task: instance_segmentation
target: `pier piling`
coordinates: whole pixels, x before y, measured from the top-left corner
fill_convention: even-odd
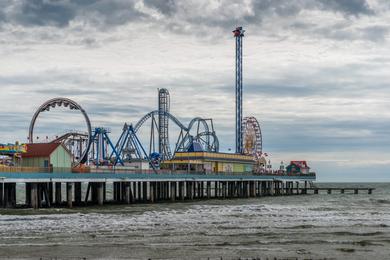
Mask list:
[[[72,208],[73,204],[72,197],[73,183],[67,182],[66,184],[66,188],[67,202],[67,206],[70,208]]]

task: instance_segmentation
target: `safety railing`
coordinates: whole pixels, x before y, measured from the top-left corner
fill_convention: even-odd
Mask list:
[[[110,168],[98,167],[90,167],[86,166],[74,168],[44,167],[31,167],[9,166],[0,165],[0,172],[9,172],[32,173],[70,173],[70,172],[83,174],[84,173],[93,173],[116,174],[157,174],[178,174],[187,174],[208,175],[212,175],[229,176],[233,175],[250,176],[312,176],[316,176],[316,173],[312,172],[305,174],[289,173],[277,171],[269,172],[256,173],[250,172],[222,172],[200,171],[174,170],[166,169],[162,169],[155,171],[151,169],[134,169],[115,167]]]

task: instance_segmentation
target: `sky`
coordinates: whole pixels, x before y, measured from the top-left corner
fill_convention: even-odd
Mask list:
[[[264,151],[268,153],[274,167],[278,167],[280,161],[307,160],[320,181],[390,181],[390,55],[390,2],[385,0],[245,0],[241,1],[225,0],[160,1],[154,0],[0,0],[0,143],[26,141],[30,121],[36,109],[46,100],[56,97],[66,97],[75,100],[86,110],[94,126],[110,127],[112,140],[117,140],[124,122],[135,123],[144,115],[157,108],[157,88],[167,88],[171,96],[171,113],[186,124],[194,117],[212,118],[222,152],[234,148],[234,114],[235,44],[232,32],[236,26],[243,26],[246,31],[244,39],[244,116],[255,116],[261,124]],[[53,135],[65,130],[84,127],[81,115],[57,110],[38,117],[37,126]]]

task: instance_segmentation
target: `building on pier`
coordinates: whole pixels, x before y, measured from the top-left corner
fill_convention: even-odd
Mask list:
[[[61,143],[34,143],[27,145],[27,152],[22,155],[22,166],[26,167],[49,168],[53,170],[64,169],[71,169],[72,165],[72,155],[70,151]]]
[[[198,172],[209,173],[216,173],[220,172],[227,173],[253,173],[254,161],[252,156],[246,155],[225,153],[205,152],[176,152],[172,160],[164,161],[162,164],[162,168],[169,169],[176,171]]]
[[[310,170],[310,167],[308,166],[306,161],[291,161],[289,165],[286,168],[287,174],[309,174]]]

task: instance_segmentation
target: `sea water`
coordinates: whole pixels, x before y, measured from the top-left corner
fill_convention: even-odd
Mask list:
[[[180,203],[142,204],[64,209],[5,209],[0,210],[0,258],[89,258],[129,258],[176,259],[210,259],[265,258],[332,259],[390,259],[390,184],[343,184],[322,184],[318,186],[345,187],[372,187],[376,189],[371,196],[364,191],[359,194],[331,194],[267,197],[247,199],[196,201]]]

